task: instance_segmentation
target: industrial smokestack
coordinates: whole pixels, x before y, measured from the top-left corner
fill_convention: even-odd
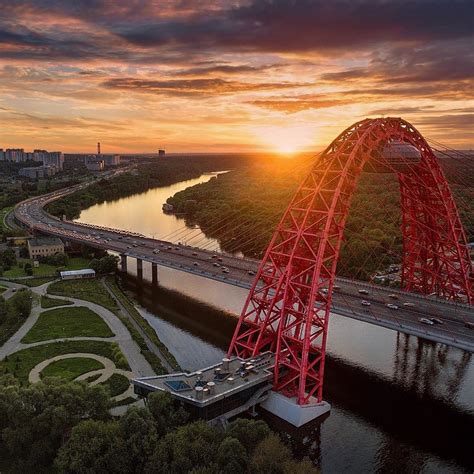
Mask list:
[[[97,144],[97,154],[99,155],[101,154],[100,143],[99,141]]]

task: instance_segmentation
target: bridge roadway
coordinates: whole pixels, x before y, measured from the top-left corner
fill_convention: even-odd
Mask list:
[[[46,204],[85,187],[91,183],[83,183],[76,186],[24,201],[16,206],[14,211],[15,219],[23,225],[41,233],[115,252],[125,256],[186,272],[244,288],[250,288],[259,264],[257,260],[236,257],[155,239],[117,229],[104,228],[68,221],[62,221],[48,214],[43,208]],[[449,302],[432,297],[388,289],[367,283],[338,278],[333,296],[332,313],[352,318],[398,331],[474,352],[474,327],[469,328],[466,322],[474,323],[474,310],[472,306]],[[437,317],[444,324],[426,325],[419,321],[423,318]],[[399,310],[388,308],[389,303],[397,305]],[[361,305],[362,300],[370,301],[370,306]],[[361,294],[359,290],[366,290],[369,294]],[[223,272],[222,265],[228,269],[228,273]],[[214,266],[217,262],[221,267]]]

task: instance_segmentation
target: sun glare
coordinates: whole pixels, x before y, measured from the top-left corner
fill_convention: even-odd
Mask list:
[[[314,124],[298,124],[286,126],[270,126],[259,128],[256,132],[259,141],[267,147],[276,152],[283,155],[291,155],[302,151],[315,143],[316,139],[316,133]]]

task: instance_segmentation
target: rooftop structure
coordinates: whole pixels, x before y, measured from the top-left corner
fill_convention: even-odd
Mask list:
[[[28,240],[28,249],[30,258],[36,259],[37,258],[55,255],[55,254],[60,253],[64,253],[64,245],[61,239],[54,237],[46,237],[42,238],[34,238]]]
[[[75,279],[84,279],[95,278],[96,272],[92,269],[79,269],[81,270],[60,271],[60,276],[62,280]]]
[[[158,376],[139,378],[132,381],[135,387],[135,393],[145,397],[150,393],[156,391],[167,391],[178,401],[182,402],[193,418],[199,418],[211,421],[223,418],[227,419],[251,408],[265,400],[272,387],[271,383],[273,375],[271,368],[274,361],[273,353],[267,352],[254,358],[244,359],[237,357],[229,359],[225,358],[219,363],[204,369],[190,373],[178,373]]]

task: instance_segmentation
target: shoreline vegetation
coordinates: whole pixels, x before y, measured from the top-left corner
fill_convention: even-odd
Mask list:
[[[167,202],[173,206],[175,213],[186,221],[198,224],[206,236],[217,239],[224,251],[231,253],[240,252],[249,257],[261,258],[283,213],[300,183],[309,171],[311,162],[303,156],[285,160],[263,160],[246,167],[219,176],[215,179],[186,189],[169,198]],[[389,173],[363,173],[355,191],[346,225],[337,275],[368,281],[375,272],[400,262],[402,250],[400,199],[397,175]],[[470,185],[474,179],[474,168],[467,163],[460,164],[458,160],[443,158],[440,163],[451,187],[469,241],[474,240],[474,188]],[[464,166],[461,180],[459,166]],[[364,261],[364,269],[360,268]]]
[[[147,191],[151,189],[171,185],[183,181],[196,178],[205,173],[224,170],[234,169],[243,165],[247,160],[246,156],[236,155],[192,155],[190,156],[177,156],[162,158],[156,158],[152,162],[140,163],[138,167],[132,171],[108,180],[102,179],[82,190],[51,203],[45,207],[48,212],[58,217],[65,215],[69,220],[78,218],[82,210],[105,201],[119,199]]]

